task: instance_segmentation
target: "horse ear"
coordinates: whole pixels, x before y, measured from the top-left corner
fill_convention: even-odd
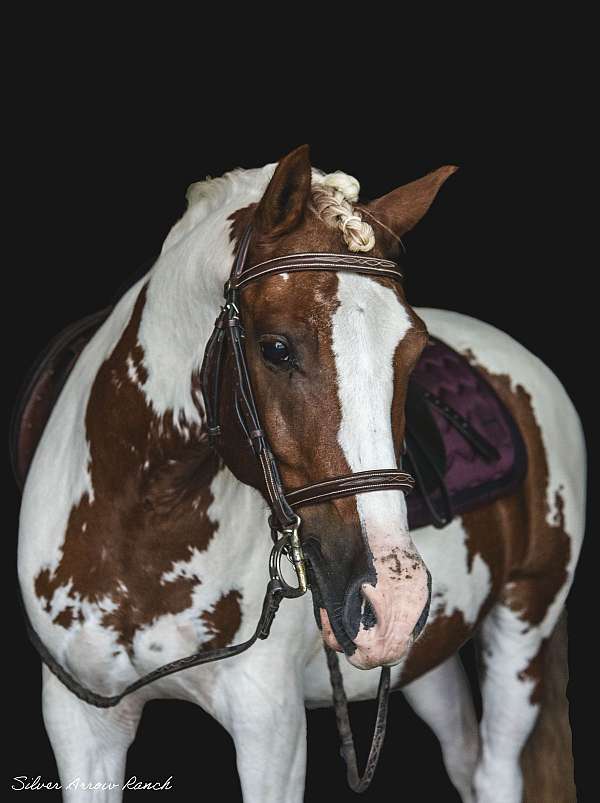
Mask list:
[[[276,237],[293,229],[300,223],[310,198],[311,184],[311,169],[308,145],[302,145],[280,160],[274,173],[256,210],[254,218],[254,226],[261,234]]]
[[[377,219],[383,219],[396,235],[400,237],[413,228],[427,212],[442,185],[459,167],[448,165],[440,168],[417,180],[402,186],[368,204],[368,209]]]

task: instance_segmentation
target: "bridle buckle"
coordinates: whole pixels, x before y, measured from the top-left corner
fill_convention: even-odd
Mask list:
[[[271,521],[271,533],[275,542],[270,555],[269,564],[270,576],[272,580],[278,580],[281,585],[282,594],[287,597],[298,597],[303,595],[309,588],[306,569],[306,562],[299,536],[301,520],[297,514],[295,520],[291,525],[281,528],[274,526]],[[290,586],[284,578],[281,569],[281,560],[284,554],[294,567],[298,581],[298,587]],[[280,531],[281,537],[276,537]]]

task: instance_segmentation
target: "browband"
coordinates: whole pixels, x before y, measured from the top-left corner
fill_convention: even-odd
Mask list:
[[[282,256],[265,261],[243,270],[237,276],[233,275],[225,290],[239,289],[256,280],[270,275],[294,272],[321,271],[341,272],[346,271],[370,275],[385,276],[398,280],[402,280],[402,274],[397,263],[384,259],[355,254],[316,253],[308,252]]]

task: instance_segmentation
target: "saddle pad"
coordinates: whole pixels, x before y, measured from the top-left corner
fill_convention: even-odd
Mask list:
[[[407,407],[407,432],[415,433],[427,447],[428,461],[419,452],[411,453],[417,469],[406,464],[407,471],[412,469],[418,484],[407,498],[409,525],[413,529],[434,523],[430,508],[444,509],[444,495],[431,471],[441,476],[449,499],[451,515],[459,514],[485,504],[513,491],[522,480],[526,470],[526,453],[521,436],[511,416],[485,378],[460,355],[439,340],[430,339],[411,377],[412,392]],[[18,483],[22,487],[35,451],[56,400],[81,351],[112,310],[107,308],[69,326],[53,340],[36,361],[19,397],[12,421],[10,440],[13,469]],[[458,413],[495,449],[495,457],[485,459],[463,435],[426,397],[427,392]],[[426,503],[424,493],[429,497],[430,505]]]
[[[463,513],[486,504],[515,490],[524,478],[527,466],[525,445],[512,416],[482,373],[470,365],[467,359],[439,340],[431,337],[410,379],[420,390],[421,404],[427,404],[442,440],[444,453],[438,460],[444,467],[443,481],[449,499],[451,516]],[[427,399],[434,398],[441,405],[459,414],[493,448],[494,456],[485,458],[436,405]],[[409,526],[414,529],[434,523],[424,498],[423,487],[418,483],[407,499]],[[427,489],[430,501],[437,510],[444,508],[443,494],[439,487],[433,490]],[[407,430],[411,429],[411,420],[407,415]]]
[[[52,340],[37,358],[29,371],[18,397],[13,413],[9,435],[9,447],[13,471],[18,484],[22,488],[37,446],[56,401],[79,355],[94,334],[112,311],[112,307],[108,307],[68,326]]]

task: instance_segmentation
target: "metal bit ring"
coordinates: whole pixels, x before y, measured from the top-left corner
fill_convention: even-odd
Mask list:
[[[304,556],[301,547],[298,533],[300,520],[297,516],[297,521],[292,527],[282,530],[282,536],[274,545],[271,551],[269,561],[269,570],[271,579],[277,579],[281,584],[285,596],[290,598],[302,596],[308,589]],[[293,563],[298,579],[298,587],[292,586],[284,579],[281,568],[281,561],[284,554]]]

